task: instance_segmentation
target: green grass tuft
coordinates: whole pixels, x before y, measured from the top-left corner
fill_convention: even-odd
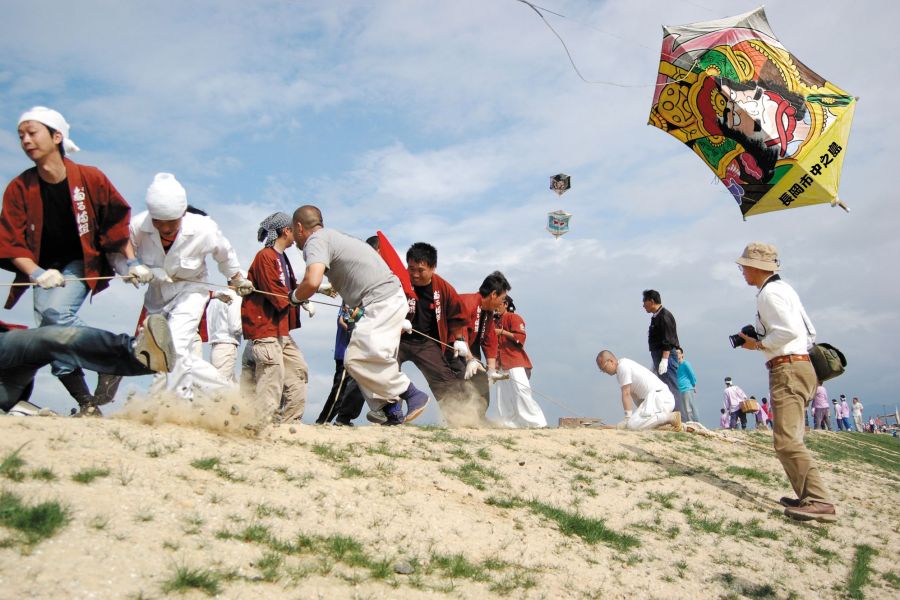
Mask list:
[[[71,479],[76,482],[84,484],[89,484],[98,478],[110,476],[110,470],[106,468],[89,467],[81,470],[72,475]]]
[[[751,468],[729,465],[726,469],[727,473],[754,480],[764,483],[769,483],[772,481],[772,477],[767,473]]]
[[[44,481],[48,482],[55,481],[57,477],[51,468],[43,467],[31,471],[29,475],[32,479]]]
[[[0,476],[15,482],[20,482],[24,480],[26,476],[22,469],[26,463],[19,454],[27,443],[27,442],[9,454],[0,462]]]
[[[172,577],[163,584],[162,589],[164,593],[169,593],[173,592],[184,593],[192,589],[196,589],[204,592],[210,596],[216,596],[221,590],[221,576],[213,571],[203,569],[186,567],[182,565],[177,567]]]
[[[474,461],[468,461],[454,469],[445,468],[441,469],[441,472],[455,477],[464,483],[473,487],[479,490],[485,490],[487,486],[487,478],[496,482],[503,480],[503,476],[493,469],[484,466]]]
[[[32,506],[28,506],[15,494],[4,491],[0,496],[0,525],[18,531],[24,538],[26,544],[31,545],[50,537],[70,521],[68,508],[58,502],[45,502]]]
[[[874,548],[865,544],[856,545],[854,559],[851,568],[848,583],[848,593],[851,598],[856,599],[860,599],[864,598],[862,589],[869,581],[872,574],[872,570],[870,565],[872,558],[878,553]]]
[[[632,535],[618,533],[608,528],[603,520],[595,519],[575,513],[571,513],[557,507],[536,501],[530,501],[525,504],[534,512],[556,522],[561,532],[567,535],[574,535],[579,537],[589,544],[602,543],[620,551],[627,551],[640,546],[640,540]]]
[[[202,470],[212,470],[219,466],[220,462],[218,458],[214,457],[208,457],[204,458],[196,459],[190,463],[192,467]]]

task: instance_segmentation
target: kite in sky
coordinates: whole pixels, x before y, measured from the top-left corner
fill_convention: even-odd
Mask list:
[[[664,38],[649,122],[683,142],[709,166],[733,196],[745,217],[772,211],[824,203],[843,206],[837,194],[856,99],[808,68],[782,46],[774,35],[762,7],[739,16],[679,26],[663,26]],[[835,48],[830,43],[822,48]]]

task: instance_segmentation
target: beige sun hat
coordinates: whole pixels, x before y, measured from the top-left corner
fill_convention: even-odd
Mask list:
[[[777,271],[780,267],[777,248],[773,245],[760,242],[751,242],[745,248],[740,258],[736,261],[739,265],[752,267],[771,272]]]

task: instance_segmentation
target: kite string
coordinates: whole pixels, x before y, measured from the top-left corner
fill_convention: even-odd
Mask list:
[[[538,6],[527,0],[516,0],[532,9],[541,19],[547,27],[557,38],[560,42],[574,71],[583,82],[593,85],[605,85],[622,88],[652,88],[667,85],[668,81],[662,83],[648,84],[624,84],[616,82],[604,80],[590,80],[586,79],[578,68],[570,51],[565,41],[562,37],[549,22],[544,15],[542,11],[564,18],[569,18],[564,15]],[[677,78],[673,78],[673,81],[678,82],[683,81],[693,70],[697,65],[700,59],[696,59],[689,69],[682,76]],[[638,45],[650,49],[650,48],[642,44],[635,42]],[[628,39],[618,36],[613,36],[622,39]]]
[[[119,279],[130,279],[132,276],[124,275],[117,275],[113,276],[105,276],[74,278],[67,278],[66,281],[89,281]],[[230,289],[235,290],[235,286],[224,284],[218,284],[201,280],[195,280],[183,278],[178,278],[177,281],[199,284],[217,288]],[[570,407],[559,401],[555,400],[549,396],[531,388],[532,393],[543,398],[552,403],[562,408],[575,414],[575,411]],[[443,346],[452,350],[453,346],[445,343],[420,331],[412,329],[412,332],[416,333]],[[257,293],[290,300],[289,295],[254,289],[253,293]],[[332,307],[341,308],[342,304],[337,304],[309,299],[309,302]],[[33,282],[25,283],[0,283],[0,286],[31,286],[38,285]],[[473,359],[486,368],[487,364],[477,359]],[[522,389],[526,388],[521,383],[515,382]]]

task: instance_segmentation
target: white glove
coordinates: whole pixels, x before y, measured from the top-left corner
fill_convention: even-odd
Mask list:
[[[234,289],[238,296],[244,297],[254,292],[253,284],[247,279],[239,275],[230,281],[230,284]]]
[[[464,375],[464,379],[468,380],[480,372],[484,372],[485,370],[484,366],[477,360],[473,359],[468,361],[465,371]]]
[[[337,297],[338,294],[331,284],[323,284],[318,288],[317,292],[324,295],[334,298]]]
[[[502,372],[496,369],[491,369],[487,371],[487,377],[490,383],[493,383],[500,380],[508,380],[510,377],[508,372]]]
[[[660,362],[658,368],[658,375],[662,375],[666,373],[668,369],[668,359],[667,357],[663,357]]]
[[[454,354],[454,358],[461,357],[465,359],[469,358],[470,354],[469,348],[465,341],[461,340],[456,340],[453,345]]]
[[[49,269],[47,270],[39,269],[33,273],[31,277],[36,284],[43,289],[48,289],[65,286],[65,279],[59,271],[55,269]]]
[[[300,303],[301,308],[303,308],[308,314],[310,318],[314,317],[316,312],[316,308],[308,300]]]
[[[172,283],[173,281],[165,269],[157,267],[149,268],[152,276],[151,281],[156,281],[168,283]]]
[[[616,429],[627,429],[627,425],[632,415],[632,410],[624,410],[624,416],[625,416],[624,420],[616,424]]]
[[[406,334],[412,333],[413,328],[411,323],[408,319],[404,319],[401,325],[401,326],[403,333],[408,333]]]
[[[131,279],[131,283],[137,288],[141,284],[148,284],[154,277],[150,270],[139,262],[129,265],[128,275]]]

